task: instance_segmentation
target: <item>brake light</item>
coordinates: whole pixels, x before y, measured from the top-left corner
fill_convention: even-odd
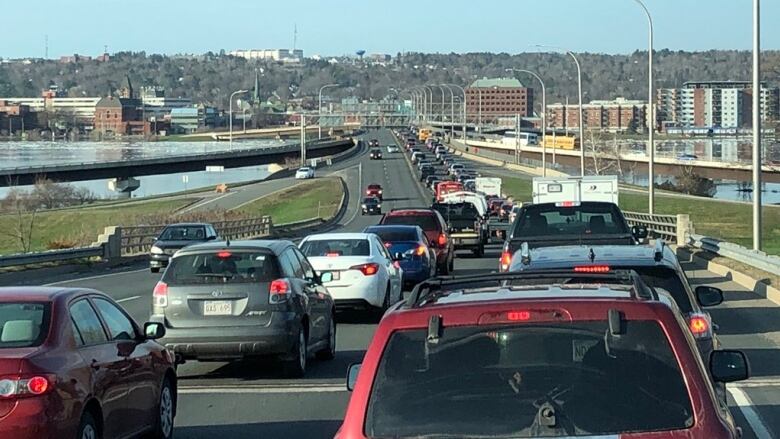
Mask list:
[[[232,255],[232,253],[227,251],[221,251],[216,254],[217,257],[221,259],[230,258]]]
[[[339,253],[337,252],[330,252],[325,254],[327,255],[325,256],[330,257],[338,257],[339,255]]]
[[[555,204],[557,208],[558,207],[571,207],[580,206],[580,204],[579,202],[569,201],[566,201],[562,202],[558,202]]]
[[[709,335],[710,329],[710,323],[706,316],[699,314],[693,314],[688,318],[689,327],[694,337],[699,338]]]
[[[370,190],[366,190],[366,194],[369,195],[371,194],[371,191]]]
[[[592,266],[578,266],[574,267],[574,271],[578,273],[607,273],[611,270],[609,266],[601,265],[594,265]]]
[[[438,237],[437,244],[442,247],[446,245],[447,243],[447,236],[443,233],[441,233]]]
[[[504,251],[501,255],[500,260],[500,270],[503,272],[508,271],[509,268],[511,263],[512,258],[512,254],[508,251]]]
[[[378,271],[379,267],[377,263],[368,263],[364,264],[358,265],[350,267],[350,270],[357,270],[361,271],[364,276],[369,276],[375,275]]]
[[[385,241],[384,245],[386,248],[390,248],[392,245],[392,243],[386,242]]]
[[[52,388],[53,377],[49,378],[42,376],[34,376],[29,378],[12,377],[8,377],[0,379],[0,401],[7,399],[42,395]]]
[[[270,303],[278,303],[286,301],[288,296],[291,291],[291,287],[287,280],[283,279],[276,279],[270,283],[269,289],[270,299]]]
[[[393,266],[398,269],[401,268],[400,263],[399,261],[393,261]]]
[[[530,320],[531,314],[529,311],[511,311],[507,313],[507,319],[510,321],[525,321]]]
[[[487,312],[481,315],[478,320],[478,324],[483,325],[487,324],[506,323],[531,322],[548,322],[573,321],[569,311],[561,308],[546,308],[544,309],[516,310],[506,311],[495,311]]]
[[[166,282],[159,281],[155,286],[153,293],[153,300],[154,306],[162,307],[166,307],[168,303],[168,286]]]
[[[425,254],[427,249],[426,248],[424,245],[421,245],[416,248],[415,253],[417,256],[421,256]]]

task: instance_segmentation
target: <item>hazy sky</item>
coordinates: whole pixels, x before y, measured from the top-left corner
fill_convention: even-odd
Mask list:
[[[107,44],[110,52],[130,50],[151,53],[196,53],[243,48],[286,48],[292,46],[294,24],[298,27],[298,46],[308,56],[315,54],[332,55],[350,54],[359,49],[372,53],[396,53],[400,51],[442,52],[467,52],[482,51],[515,53],[534,50],[533,44],[559,45],[578,51],[626,53],[647,47],[646,18],[634,0],[450,0],[446,1],[408,0],[381,1],[373,0],[297,0],[291,1],[247,0],[6,0],[2,4],[3,42],[0,46],[0,57],[43,56],[45,35],[49,36],[49,57],[78,53],[97,56]],[[645,0],[655,20],[656,47],[678,50],[749,49],[751,42],[752,0]],[[780,17],[780,1],[763,2],[763,48],[780,49],[780,26],[770,25]]]

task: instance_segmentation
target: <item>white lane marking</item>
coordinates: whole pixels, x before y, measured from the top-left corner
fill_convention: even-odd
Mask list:
[[[201,387],[193,386],[179,386],[177,390],[179,394],[224,394],[228,393],[233,394],[278,394],[301,393],[330,393],[347,392],[345,384],[338,385],[291,386],[214,386]]]
[[[746,392],[738,388],[729,386],[728,391],[731,395],[751,428],[758,439],[770,439],[774,437],[761,419],[758,413],[755,409],[753,403]]]
[[[42,285],[45,286],[54,286],[64,284],[84,281],[91,280],[120,275],[137,273],[150,270],[147,268],[143,268],[145,269],[140,269],[100,275],[86,277],[56,282]]]
[[[195,209],[200,208],[206,205],[219,200],[228,196],[233,195],[241,191],[232,191],[234,192],[229,192],[220,196],[203,201],[192,206],[179,212],[179,214],[186,213]]]
[[[137,299],[139,299],[142,297],[140,296],[132,296],[125,298],[116,300],[117,303],[121,303],[126,302]]]
[[[353,214],[351,218],[342,225],[343,226],[348,225],[354,221],[358,213],[361,209],[362,189],[362,162],[358,164],[358,186],[359,194],[357,198],[357,205]]]
[[[753,378],[749,379],[745,381],[728,384],[730,388],[743,388],[766,387],[776,387],[780,386],[780,377],[774,376],[767,376],[769,377]]]

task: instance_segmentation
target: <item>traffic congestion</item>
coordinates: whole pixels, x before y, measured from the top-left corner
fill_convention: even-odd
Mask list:
[[[69,438],[172,437],[180,400],[177,391],[182,368],[191,363],[233,363],[258,359],[281,379],[301,380],[315,367],[339,359],[339,327],[344,320],[363,319],[377,324],[363,353],[343,371],[342,387],[351,393],[336,439],[379,438],[737,438],[743,435],[728,408],[725,384],[748,379],[750,367],[744,352],[722,348],[710,309],[724,302],[724,292],[711,285],[691,285],[673,248],[641,226],[630,227],[618,205],[619,190],[616,177],[534,178],[532,198],[518,201],[506,195],[501,178],[483,174],[472,162],[453,152],[431,128],[411,127],[393,131],[392,138],[370,139],[364,152],[372,163],[399,159],[411,174],[390,177],[411,180],[427,203],[394,207],[398,196],[368,173],[360,181],[357,212],[368,217],[361,231],[334,230],[291,239],[225,241],[210,223],[169,224],[154,242],[146,271],[162,274],[151,292],[148,319],[140,323],[111,296],[89,288],[9,287],[0,289],[0,438]],[[501,248],[488,270],[457,271],[459,263],[486,256],[488,248]],[[316,178],[313,169],[301,168],[293,178]]]

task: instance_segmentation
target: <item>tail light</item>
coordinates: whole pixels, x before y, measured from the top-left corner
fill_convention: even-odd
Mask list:
[[[156,285],[153,291],[153,300],[154,306],[162,307],[166,307],[168,303],[168,286],[166,282],[159,281]]]
[[[511,263],[512,258],[512,254],[511,253],[507,251],[503,251],[500,258],[500,272],[504,272],[508,271]]]
[[[711,325],[709,319],[706,315],[698,313],[692,313],[688,318],[689,329],[690,329],[695,338],[707,338],[711,333]]]
[[[379,269],[379,265],[376,263],[367,263],[365,264],[357,265],[349,268],[352,270],[357,270],[361,271],[363,275],[367,276],[371,276],[376,274]]]
[[[581,273],[607,273],[610,271],[610,267],[605,265],[594,265],[592,266],[578,266],[574,267],[574,272]]]
[[[278,279],[271,282],[269,288],[269,295],[270,303],[278,303],[286,301],[289,296],[291,289],[289,282],[285,279]]]
[[[426,252],[427,248],[423,245],[419,245],[415,250],[415,255],[419,256],[423,256]]]
[[[386,242],[385,241],[384,245],[386,248],[390,248],[392,245],[392,243]]]
[[[447,236],[443,233],[441,233],[438,237],[437,241],[438,245],[442,247],[446,245],[447,243]]]
[[[0,378],[0,401],[13,398],[36,396],[42,395],[49,391],[53,387],[54,377],[37,376],[27,378],[13,377],[8,377]]]

